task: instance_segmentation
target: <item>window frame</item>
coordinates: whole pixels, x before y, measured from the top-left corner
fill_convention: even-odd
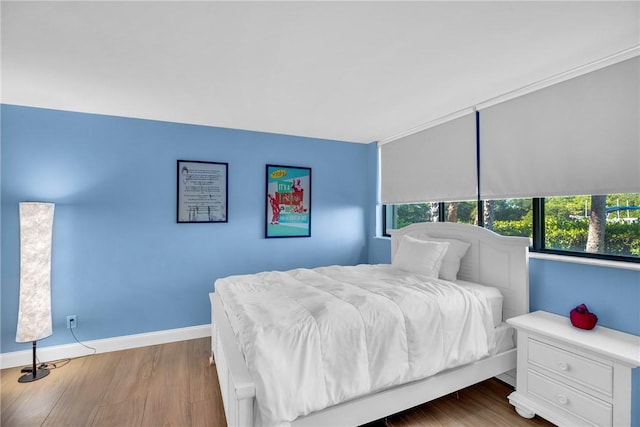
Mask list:
[[[545,227],[544,198],[532,198],[533,221],[532,228],[532,244],[530,247],[530,252],[549,254],[563,256],[595,259],[631,263],[640,263],[640,257],[636,257],[620,255],[590,253],[546,248],[545,245]],[[393,210],[395,205],[382,205],[383,231],[383,236],[391,237],[387,230],[387,223],[389,207]],[[445,222],[445,202],[438,202],[438,221]],[[478,212],[484,212],[484,200],[478,200]],[[484,227],[484,215],[478,215],[479,226]]]
[[[532,206],[533,208],[533,234],[532,245],[529,250],[533,252],[565,256],[571,256],[575,257],[596,259],[613,261],[635,263],[640,263],[640,257],[636,257],[620,255],[594,253],[571,251],[547,248],[545,246],[545,225],[544,202],[544,198],[533,198]]]

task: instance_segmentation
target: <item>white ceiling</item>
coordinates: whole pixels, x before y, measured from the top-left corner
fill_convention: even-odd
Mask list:
[[[483,1],[271,2],[167,1],[111,2],[1,1],[2,103],[253,130],[366,143],[382,140],[502,94],[630,48],[640,45],[640,1],[532,1]]]

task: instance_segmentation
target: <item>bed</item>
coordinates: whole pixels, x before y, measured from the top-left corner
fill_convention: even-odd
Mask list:
[[[450,290],[462,298],[481,294],[476,287],[499,291],[501,306],[496,316],[495,301],[484,295],[478,297],[478,303],[465,299],[464,306],[479,306],[476,312],[462,317],[470,319],[464,327],[472,325],[481,332],[480,322],[491,339],[485,353],[480,340],[476,347],[455,351],[457,362],[445,361],[437,371],[424,377],[426,363],[418,363],[419,378],[397,374],[405,380],[382,381],[368,393],[359,390],[347,392],[339,402],[330,399],[317,408],[311,407],[289,421],[268,419],[267,425],[318,426],[361,425],[410,408],[495,376],[513,385],[515,381],[516,351],[505,324],[499,321],[528,312],[528,256],[529,238],[503,237],[481,227],[454,223],[418,223],[391,232],[391,265],[336,267],[292,270],[296,282],[303,282],[319,274],[326,277],[320,291],[305,289],[305,293],[326,293],[326,285],[333,289],[337,270],[353,276],[353,270],[361,270],[368,274],[379,274],[386,283],[395,278],[396,270],[428,244],[430,253],[433,247],[444,248],[451,254],[455,245],[462,256],[454,267],[454,278],[431,280],[438,293]],[[258,401],[265,402],[273,394],[267,388],[270,376],[262,377],[257,367],[264,366],[257,362],[250,333],[261,327],[254,325],[243,328],[241,320],[249,316],[236,306],[235,286],[247,285],[248,289],[264,286],[265,277],[274,277],[279,281],[287,281],[280,272],[267,272],[256,275],[235,276],[216,280],[216,291],[210,294],[212,314],[212,361],[217,370],[228,426],[245,426],[262,425],[265,404],[260,408]],[[446,260],[436,267],[441,271],[452,269]],[[323,358],[334,356],[323,343]],[[282,356],[295,368],[298,359]],[[400,281],[413,281],[416,277],[400,276]],[[360,284],[345,283],[346,287],[359,289]],[[390,368],[384,365],[380,370],[384,377]],[[504,337],[501,342],[492,341],[494,336]],[[248,305],[253,313],[259,305]],[[340,339],[336,339],[333,347],[340,347]],[[283,319],[288,306],[282,305]],[[348,358],[335,356],[347,364]],[[369,278],[360,280],[369,286]],[[267,286],[279,287],[278,281]],[[355,345],[354,357],[359,354]],[[471,353],[476,356],[459,357]],[[307,384],[302,390],[313,388]],[[408,322],[403,328],[410,329]],[[271,307],[271,302],[262,307]],[[392,332],[389,337],[398,336]]]

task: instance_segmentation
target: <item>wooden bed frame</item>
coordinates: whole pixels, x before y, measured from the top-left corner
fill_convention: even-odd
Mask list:
[[[452,238],[468,242],[472,245],[462,260],[458,278],[499,288],[503,295],[503,320],[529,312],[528,238],[501,236],[481,227],[454,223],[417,223],[398,230],[391,230],[392,259],[397,249],[400,238],[405,235],[417,237]],[[473,363],[439,373],[428,378],[380,391],[298,418],[292,422],[291,426],[355,426],[364,424],[427,402],[495,376],[515,385],[516,349],[514,348]],[[212,310],[212,351],[211,364],[215,361],[228,427],[252,426],[254,422],[255,387],[219,297],[214,293],[210,294]]]

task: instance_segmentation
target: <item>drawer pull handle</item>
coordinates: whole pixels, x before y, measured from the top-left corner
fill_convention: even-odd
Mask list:
[[[561,394],[558,394],[556,397],[558,402],[563,405],[565,405],[568,403],[568,399],[565,395]]]
[[[567,363],[563,361],[562,361],[558,363],[558,368],[563,371],[567,371],[569,367]]]

